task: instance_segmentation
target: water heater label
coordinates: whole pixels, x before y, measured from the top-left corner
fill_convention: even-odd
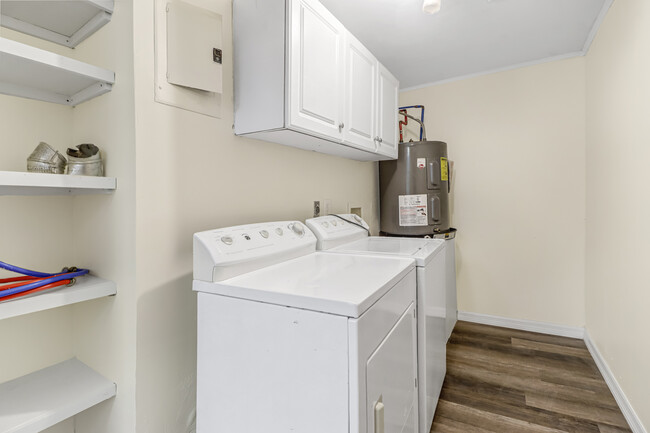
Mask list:
[[[447,158],[443,157],[440,158],[441,176],[441,181],[448,181],[448,163]]]
[[[417,163],[417,168],[421,169],[426,167],[426,158],[417,158],[416,165]]]
[[[428,226],[427,203],[427,194],[421,194],[419,195],[399,195],[399,226]]]

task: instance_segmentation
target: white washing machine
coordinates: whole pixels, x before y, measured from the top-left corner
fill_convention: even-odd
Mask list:
[[[197,432],[270,433],[416,433],[418,424],[415,296],[416,276],[414,260],[405,258],[379,258],[316,252],[316,237],[299,222],[277,222],[233,227],[194,234],[194,290],[198,292]]]
[[[434,239],[383,237],[369,236],[368,224],[355,214],[338,215],[330,215],[307,220],[306,225],[315,233],[318,240],[317,248],[333,253],[373,255],[379,258],[392,257],[406,257],[415,259],[417,268],[418,364],[419,394],[419,433],[429,433],[446,371],[446,343],[448,338],[446,327],[449,316],[456,317],[455,311],[447,311],[446,262],[445,241]],[[350,243],[347,239],[356,239]]]

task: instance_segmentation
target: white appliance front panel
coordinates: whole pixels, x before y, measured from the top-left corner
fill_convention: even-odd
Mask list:
[[[415,303],[412,303],[392,330],[367,361],[367,429],[371,432],[379,431],[378,424],[384,425],[384,432],[417,433],[418,419],[418,407],[413,374],[416,364],[416,319],[414,321]],[[377,408],[378,403],[383,405],[382,409]],[[394,356],[399,353],[404,356]]]
[[[305,227],[300,221],[280,221],[221,228],[195,233],[193,237],[193,271],[194,279],[209,282],[220,281],[267,266],[311,253],[315,251],[316,239],[312,232]]]
[[[415,267],[414,260],[405,258],[361,256],[342,254],[332,254],[317,252],[213,284],[194,280],[194,290],[253,300],[281,305],[307,309],[352,317],[358,317],[387,292],[394,285],[405,277]]]
[[[446,342],[451,331],[446,330],[455,323],[455,280],[448,276],[448,260],[454,260],[448,257],[449,251],[445,249],[451,245],[444,240],[436,239],[378,237],[366,237],[326,251],[333,254],[370,255],[379,258],[388,256],[393,257],[411,257],[416,260],[417,282],[417,362],[419,385],[418,412],[420,433],[428,433],[431,425],[446,371]],[[453,294],[447,294],[453,286]],[[447,300],[448,296],[453,296],[453,299]]]
[[[417,305],[418,327],[418,367],[419,389],[419,433],[429,433],[446,372],[446,307],[446,285],[445,266],[446,258],[444,254],[439,254],[425,267],[417,267]]]
[[[399,372],[400,377],[410,376],[411,392],[411,404],[413,408],[413,421],[417,424],[417,389],[415,385],[417,376],[416,355],[416,319],[413,305],[416,298],[415,289],[416,277],[414,269],[409,274],[359,318],[349,320],[350,374],[350,433],[359,433],[374,432],[368,422],[369,417],[368,408],[374,407],[377,391],[395,404],[390,410],[391,414],[397,406],[406,405],[401,386],[398,390],[392,389],[390,385],[383,381],[382,376],[397,375],[396,371],[382,370],[369,378],[366,373],[368,361],[403,317],[409,314],[412,322],[412,331],[407,339],[402,332],[398,333],[401,347],[408,352],[395,352],[391,354],[397,358],[402,357],[406,359],[403,364],[403,371]],[[393,342],[385,347],[392,349]],[[389,352],[384,352],[381,356],[388,356]],[[368,394],[368,388],[372,391],[373,395]],[[399,429],[394,431],[398,433],[403,430]]]
[[[457,303],[456,271],[455,258],[455,239],[453,238],[445,241],[446,265],[445,276],[446,274],[446,308],[447,312],[446,319],[446,335],[448,341],[457,321],[458,310]]]
[[[278,306],[199,292],[198,300],[197,433],[234,432],[266,432],[327,433],[348,431],[349,416],[348,393],[348,318],[298,309]]]

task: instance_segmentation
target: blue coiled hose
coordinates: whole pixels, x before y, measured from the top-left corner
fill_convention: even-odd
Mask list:
[[[33,277],[42,278],[40,280],[10,289],[4,290],[0,292],[0,300],[1,298],[24,292],[63,280],[72,279],[89,273],[89,269],[76,269],[72,272],[68,272],[65,268],[62,272],[56,273],[44,273],[22,268],[12,265],[0,261],[0,268]]]
[[[43,278],[52,276],[57,274],[37,272],[39,271],[34,271],[27,269],[22,268],[0,261],[0,268],[8,270],[12,272],[23,274],[29,276]]]

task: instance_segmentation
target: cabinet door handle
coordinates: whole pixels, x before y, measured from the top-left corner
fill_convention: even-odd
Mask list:
[[[385,433],[384,422],[384,405],[380,397],[380,401],[377,402],[374,408],[375,426],[374,433]]]
[[[341,122],[338,126],[339,130],[340,133],[343,129],[345,125],[343,125],[345,124]]]
[[[378,142],[381,143],[383,142],[383,139],[380,137],[378,137]]]

